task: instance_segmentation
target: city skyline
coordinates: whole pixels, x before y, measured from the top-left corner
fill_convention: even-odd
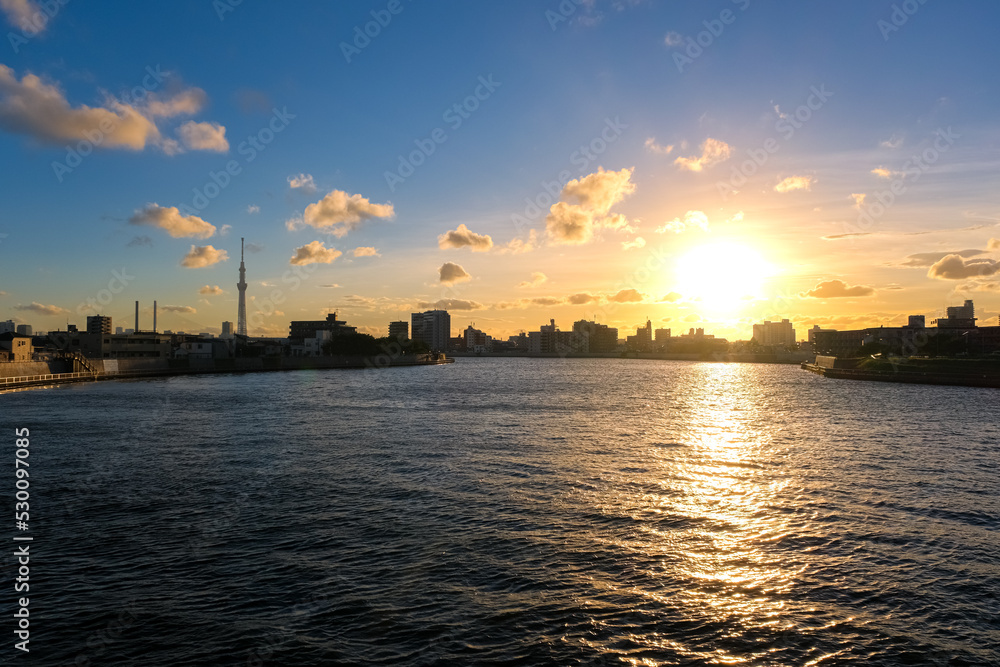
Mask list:
[[[850,13],[814,6],[791,14],[740,0],[685,8],[638,2],[429,8],[391,1],[362,7],[309,7],[298,13],[234,3],[172,5],[150,32],[147,13],[138,7],[110,17],[71,3],[40,9],[45,23],[6,8],[9,49],[0,60],[0,143],[7,194],[0,234],[0,318],[50,331],[101,313],[128,324],[135,301],[159,303],[160,329],[219,332],[222,321],[238,322],[237,240],[246,237],[247,317],[250,336],[287,336],[288,321],[318,319],[336,310],[364,332],[384,336],[389,322],[434,308],[504,338],[549,321],[595,320],[629,332],[650,318],[656,328],[703,328],[730,339],[749,339],[753,323],[788,318],[799,330],[905,324],[908,314],[942,317],[948,307],[974,297],[984,320],[995,320],[1000,306],[1000,217],[991,177],[1000,127],[990,113],[997,103],[987,9],[879,2]],[[270,26],[264,50],[245,28],[263,22]],[[202,44],[196,53],[175,48],[176,33]],[[116,39],[115,57],[93,47]]]

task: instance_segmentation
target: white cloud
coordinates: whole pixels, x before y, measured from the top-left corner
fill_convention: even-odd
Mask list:
[[[191,314],[198,312],[194,307],[187,306],[171,305],[163,305],[158,308],[165,312],[169,312]]]
[[[798,190],[803,190],[810,191],[815,179],[810,176],[791,176],[784,179],[774,186],[774,190],[779,193],[786,193]]]
[[[950,254],[931,266],[928,272],[927,277],[944,280],[960,280],[972,278],[983,278],[992,276],[1000,273],[1000,261],[983,258],[979,259],[964,259],[960,254]]]
[[[732,154],[732,148],[723,141],[709,138],[701,145],[702,155],[695,157],[678,157],[674,162],[679,168],[690,171],[699,172],[706,168],[729,159]]]
[[[322,200],[306,207],[302,221],[315,228],[330,232],[339,238],[360,226],[362,221],[372,218],[388,219],[394,217],[394,209],[391,203],[383,204],[374,204],[359,194],[350,194],[336,189],[327,194]]]
[[[205,295],[220,295],[224,293],[223,289],[217,285],[215,286],[206,285],[199,289],[199,293]]]
[[[853,193],[849,196],[853,199],[855,208],[860,210],[864,204],[866,199],[866,194],[860,193]]]
[[[202,246],[198,246],[192,245],[189,251],[182,260],[181,263],[185,268],[202,268],[210,266],[228,259],[227,251],[216,249],[212,245]]]
[[[29,306],[21,305],[14,306],[14,309],[20,311],[30,311],[42,315],[61,315],[70,314],[69,310],[53,305],[47,305],[36,302],[32,302]]]
[[[249,205],[247,208],[247,213],[250,214],[256,214],[260,212],[260,207],[257,205]]]
[[[210,122],[203,122],[189,121],[178,127],[177,132],[184,147],[190,150],[201,150],[219,152],[228,152],[229,144],[225,136],[226,128],[218,123]]]
[[[890,170],[883,167],[879,167],[871,170],[872,174],[880,178],[886,179],[890,179],[904,175],[902,172]]]
[[[655,232],[660,234],[671,232],[678,234],[696,228],[706,232],[709,231],[709,221],[707,216],[704,212],[696,210],[686,212],[683,220],[676,218],[658,227]],[[738,214],[741,221],[742,219],[741,214]]]
[[[557,244],[581,244],[592,240],[595,229],[608,228],[623,231],[632,231],[625,217],[621,214],[609,215],[611,208],[625,197],[635,191],[635,184],[631,182],[632,168],[625,168],[619,171],[608,171],[600,169],[584,178],[568,181],[562,192],[562,199],[578,202],[559,201],[552,206],[546,220],[546,229],[549,237]]]
[[[375,247],[357,247],[352,251],[353,257],[379,257],[380,255]]]
[[[293,265],[305,265],[317,263],[330,264],[343,254],[334,248],[326,248],[323,242],[317,240],[295,249],[295,253],[291,258],[289,263]]]
[[[531,275],[531,280],[522,282],[517,285],[518,288],[528,289],[537,287],[546,282],[548,277],[542,272],[533,272]]]
[[[645,240],[641,237],[636,237],[634,240],[622,242],[622,246],[624,250],[640,248],[644,247],[646,244]]]
[[[300,189],[304,192],[309,193],[314,193],[317,189],[312,175],[303,173],[299,173],[301,174],[289,176],[287,180],[291,189]]]
[[[496,252],[499,254],[519,254],[532,251],[536,249],[538,245],[537,234],[537,230],[530,229],[527,239],[521,238],[515,238],[510,241],[504,246],[498,248]]]
[[[654,137],[648,137],[644,143],[646,150],[652,153],[664,155],[669,155],[674,150],[674,145],[667,145],[665,146],[658,144]]]
[[[894,134],[888,139],[881,141],[879,145],[883,148],[895,149],[901,146],[903,142],[903,138]]]
[[[443,249],[468,247],[474,252],[485,252],[492,248],[493,244],[492,238],[488,235],[478,234],[469,230],[465,224],[459,224],[457,228],[446,232],[438,237],[439,248]]]
[[[668,47],[675,47],[683,44],[683,36],[675,31],[672,31],[667,33],[664,39],[664,44]]]
[[[176,140],[164,137],[157,123],[158,119],[201,111],[207,97],[199,88],[187,88],[165,99],[150,91],[141,104],[128,104],[106,95],[102,106],[71,106],[64,94],[56,84],[46,82],[36,75],[27,73],[19,80],[11,68],[0,64],[0,127],[9,132],[28,136],[45,143],[56,144],[85,141],[96,148],[111,149],[143,150],[147,145],[157,146],[169,155],[183,150]],[[157,70],[154,74],[162,79],[167,77]],[[208,150],[217,150],[215,141]],[[205,124],[223,130],[222,126]]]
[[[458,282],[462,282],[470,280],[472,276],[460,265],[450,262],[445,262],[439,269],[439,279],[441,283],[448,284],[453,284]]]
[[[150,225],[166,230],[173,238],[209,238],[215,234],[216,230],[215,226],[194,215],[186,216],[182,215],[177,207],[162,207],[155,203],[149,203],[145,208],[138,210],[130,217],[129,222],[135,225]]]
[[[0,10],[2,10],[10,24],[26,32],[44,30],[47,21],[45,20],[35,22],[34,18],[36,14],[41,14],[44,20],[46,14],[41,11],[38,5],[30,0],[0,0]]]

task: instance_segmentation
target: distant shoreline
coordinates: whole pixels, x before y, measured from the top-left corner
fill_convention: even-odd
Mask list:
[[[990,388],[1000,388],[1000,375],[992,374],[975,374],[961,373],[879,370],[839,368],[830,368],[804,362],[801,367],[806,370],[828,378],[885,382]]]

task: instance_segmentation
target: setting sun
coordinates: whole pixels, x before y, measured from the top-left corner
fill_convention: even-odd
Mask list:
[[[696,247],[689,251],[678,260],[676,271],[676,290],[686,299],[700,302],[702,309],[708,313],[719,314],[735,313],[749,300],[761,296],[765,282],[774,272],[774,267],[763,259],[761,255],[751,247],[731,242],[720,242]]]

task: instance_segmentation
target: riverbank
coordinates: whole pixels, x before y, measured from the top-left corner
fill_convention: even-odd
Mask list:
[[[990,369],[985,372],[958,372],[936,369],[932,367],[923,368],[919,365],[907,364],[898,364],[894,367],[888,362],[871,367],[858,367],[854,368],[834,367],[807,362],[800,365],[803,369],[828,378],[870,381],[993,388],[1000,388],[1000,374]],[[955,368],[943,365],[938,368]]]
[[[276,357],[221,359],[184,359],[88,360],[93,370],[81,371],[63,361],[10,364],[11,368],[4,368],[8,364],[0,364],[0,393],[72,383],[207,374],[235,374],[265,372],[307,370],[354,370],[436,365],[453,363],[454,359],[439,355],[427,355],[382,356],[372,358],[351,356],[317,357]]]

